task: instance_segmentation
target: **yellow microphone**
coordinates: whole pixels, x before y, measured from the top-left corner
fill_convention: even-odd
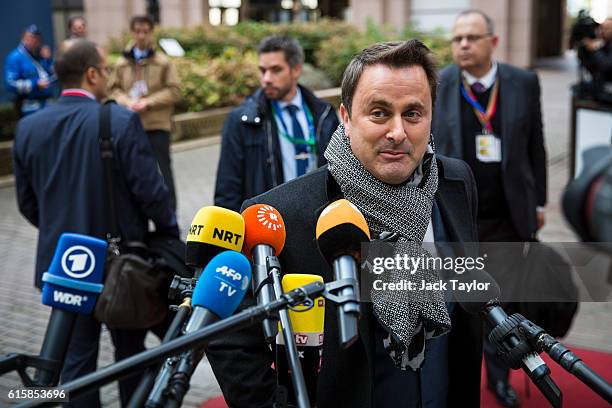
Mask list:
[[[324,335],[325,300],[322,296],[314,299],[312,307],[303,305],[295,307],[295,311],[289,309],[289,316],[294,333],[294,338],[297,348],[300,362],[310,401],[316,401],[316,395],[318,375],[321,367],[322,350]],[[288,397],[286,401],[290,404],[297,404],[295,394],[292,386],[291,375],[285,351],[285,344],[283,336],[280,332],[277,336],[276,361],[276,367],[279,384],[287,389]],[[319,275],[303,274],[285,274],[282,279],[282,288],[284,293],[316,281],[323,282],[323,278]]]
[[[337,308],[339,328],[339,338],[341,347],[346,348],[355,342],[358,336],[357,321],[360,312],[359,303],[359,292],[357,267],[360,256],[361,242],[369,242],[370,238],[369,228],[363,215],[356,206],[345,199],[341,199],[329,204],[322,212],[317,222],[316,229],[317,244],[322,255],[332,267],[335,281],[348,279],[346,286],[338,291],[338,295],[345,298],[345,302],[341,303]]]
[[[195,215],[189,229],[186,241],[186,246],[185,263],[190,266],[200,269],[204,267],[217,254],[225,250],[232,250],[240,252],[242,249],[245,233],[245,224],[241,215],[234,211],[216,206],[207,206],[201,208]]]

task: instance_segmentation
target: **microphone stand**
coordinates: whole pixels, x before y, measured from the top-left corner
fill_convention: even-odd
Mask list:
[[[292,374],[291,377],[297,401],[298,408],[309,408],[311,407],[301,365],[299,362],[298,352],[291,323],[287,309],[285,308],[278,311],[281,324],[288,364]],[[279,299],[283,293],[280,275],[280,262],[276,256],[268,256],[266,259],[268,274],[272,279],[273,286],[276,298]]]
[[[277,299],[267,304],[250,307],[235,315],[217,322],[191,333],[170,341],[152,349],[137,354],[67,383],[61,385],[61,389],[68,393],[72,398],[99,387],[109,382],[128,376],[131,372],[143,369],[154,364],[169,355],[203,347],[210,339],[226,333],[260,323],[263,319],[273,317],[278,311],[308,302],[317,297],[327,295],[327,286],[321,282],[314,282],[283,294]],[[16,406],[22,408],[56,404],[48,399],[29,400]]]
[[[168,297],[173,300],[180,296],[182,303],[178,306],[171,306],[170,309],[177,312],[167,331],[162,340],[162,344],[166,343],[175,338],[179,335],[181,327],[191,313],[191,297],[195,286],[197,282],[197,278],[182,278],[179,276],[175,276],[170,286]],[[160,367],[156,366],[152,366],[146,370],[137,389],[136,389],[129,402],[128,408],[138,408],[142,407],[147,397],[155,384],[156,375]],[[167,369],[167,362],[163,366],[163,370]]]
[[[52,387],[58,384],[60,372],[63,365],[77,317],[77,313],[67,311],[57,308],[52,308],[40,353],[38,356],[25,354],[9,354],[0,358],[0,375],[16,370],[21,378],[23,384],[28,387]],[[36,372],[33,379],[27,371],[30,367],[35,368]]]
[[[556,363],[575,376],[596,393],[610,404],[612,404],[612,386],[590,368],[575,354],[561,343],[547,333],[540,327],[528,320],[524,318],[520,323],[519,330],[526,338],[532,348],[540,352],[546,352]]]
[[[496,346],[497,352],[502,361],[509,367],[516,370],[522,368],[539,390],[553,407],[562,407],[562,392],[554,382],[550,376],[550,369],[533,349],[520,332],[518,328],[521,320],[526,319],[518,314],[507,316],[500,307],[489,309],[489,314],[500,314],[493,320],[500,322],[491,331],[488,336],[489,340]],[[498,306],[498,303],[492,303],[491,306]]]

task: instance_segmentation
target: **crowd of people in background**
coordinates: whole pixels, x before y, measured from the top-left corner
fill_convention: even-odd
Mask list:
[[[356,157],[354,173],[369,172],[373,189],[383,184],[409,188],[430,175],[422,170],[431,154],[463,160],[440,159],[439,190],[452,185],[449,177],[455,175],[468,190],[452,199],[470,203],[465,213],[436,198],[426,214],[422,233],[434,240],[470,239],[472,234],[485,242],[520,242],[534,240],[544,224],[547,195],[546,155],[540,101],[540,85],[536,73],[496,61],[493,56],[499,39],[490,16],[473,9],[456,16],[450,46],[455,63],[434,74],[430,72],[426,47],[413,43],[387,43],[383,48],[369,48],[354,61],[362,67],[343,78],[341,114],[299,82],[305,53],[297,40],[283,35],[265,38],[257,49],[261,87],[228,115],[222,131],[221,148],[213,204],[239,212],[245,201],[298,178],[300,184],[291,184],[286,199],[301,200],[291,194],[296,185],[309,189],[298,194],[307,195],[317,191],[321,168],[329,165],[329,172],[346,196],[338,157]],[[36,287],[40,287],[40,275],[48,267],[55,242],[64,230],[105,238],[101,173],[97,134],[100,104],[108,98],[114,99],[112,133],[118,156],[117,172],[122,232],[125,237],[140,239],[152,219],[157,227],[178,235],[176,220],[177,199],[170,150],[174,106],[181,98],[177,71],[171,60],[154,42],[154,21],[146,16],[134,16],[130,23],[131,40],[111,70],[102,49],[87,39],[87,21],[81,16],[69,20],[67,40],[59,46],[55,61],[36,24],[25,28],[19,46],[6,57],[4,77],[7,89],[15,96],[15,106],[21,118],[15,138],[14,159],[19,210],[39,231]],[[221,363],[219,355],[230,360],[237,349],[257,353],[263,342],[248,333],[217,344],[210,360],[228,400],[240,406],[264,406],[269,400],[268,384],[257,383],[259,366],[251,366],[253,379],[238,382],[231,364]],[[457,391],[453,371],[445,361],[430,362],[445,380],[417,380],[408,370],[394,371],[382,342],[387,331],[371,313],[376,351],[371,357],[388,383],[414,390],[416,407],[420,398],[431,398],[433,406],[444,406],[447,397]],[[66,382],[96,369],[100,324],[92,317],[80,317],[61,380]],[[496,359],[494,346],[485,341],[484,350],[489,388],[502,406],[512,407],[521,404],[508,381],[508,370]],[[612,18],[601,26],[601,39],[586,42],[592,63],[605,78],[612,79]],[[144,332],[112,331],[118,359],[143,350]],[[366,368],[363,364],[351,364],[332,350],[330,356],[342,360],[337,365],[326,363],[322,375],[341,377]],[[129,378],[121,382],[121,400],[126,405],[136,380]],[[95,392],[76,401],[92,407],[101,405]],[[459,231],[452,230],[447,211],[457,211]],[[467,389],[480,387],[476,377],[459,381]],[[456,310],[447,311],[454,324],[466,324]],[[397,174],[392,162],[410,169],[410,174]],[[397,406],[397,400],[390,394],[380,406]],[[253,357],[249,363],[270,364],[261,354]],[[475,377],[480,370],[479,360],[470,365]],[[398,88],[392,92],[385,87],[395,80]],[[335,401],[331,395],[320,395],[322,401]],[[334,148],[326,150],[335,136],[338,140]],[[412,157],[421,154],[408,164],[402,155]],[[346,132],[350,145],[340,143]],[[448,352],[454,344],[439,344]],[[70,155],[79,155],[80,161],[70,160]],[[63,200],[69,190],[73,199]],[[442,198],[453,194],[445,189]],[[478,358],[480,347],[472,353]]]

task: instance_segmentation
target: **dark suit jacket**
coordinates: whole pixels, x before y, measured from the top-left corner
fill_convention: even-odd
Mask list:
[[[287,240],[280,258],[284,273],[298,273],[319,274],[328,282],[333,280],[333,273],[320,254],[315,239],[315,226],[321,211],[331,202],[342,197],[340,189],[325,167],[287,183],[244,203],[243,207],[258,203],[267,203],[277,208],[284,218],[287,234]],[[375,346],[374,341],[375,318],[372,313],[371,303],[361,303],[362,317],[359,322],[359,340],[345,350],[339,350],[336,307],[327,307],[325,313],[325,339],[323,349],[323,363],[319,378],[316,403],[318,407],[376,407],[376,401],[372,400]],[[274,356],[265,342],[261,326],[259,324],[210,343],[207,354],[226,400],[231,407],[270,407],[276,386],[275,372],[270,368]],[[479,406],[482,325],[479,318],[468,314],[459,307],[455,307],[452,314],[453,329],[450,334],[449,360],[449,406]],[[466,163],[457,160],[439,157],[439,186],[436,198],[450,241],[464,241],[473,242],[477,240],[476,219],[476,192],[472,174]],[[249,297],[242,306],[253,305],[253,300]]]
[[[48,269],[58,238],[64,232],[80,233],[105,239],[108,229],[105,218],[105,205],[106,201],[104,176],[98,141],[100,104],[92,99],[76,96],[64,96],[52,105],[21,120],[18,124],[13,151],[18,205],[21,212],[39,231],[36,268],[36,286],[40,287],[41,274]],[[113,104],[111,114],[111,138],[114,146],[114,180],[120,232],[124,240],[143,241],[147,228],[148,219],[152,219],[158,229],[178,236],[176,217],[170,206],[170,197],[160,174],[147,137],[136,114]]]
[[[223,128],[220,158],[217,171],[214,199],[215,205],[237,211],[245,200],[260,194],[284,182],[283,169],[279,136],[270,103],[260,88],[255,94],[247,98],[243,104],[236,108],[228,115]],[[323,154],[331,137],[339,123],[335,110],[330,104],[318,98],[307,88],[299,86],[306,103],[312,112],[314,121],[317,152],[317,166],[322,166],[327,162]]]
[[[498,68],[502,114],[502,177],[504,190],[510,211],[511,221],[523,240],[528,240],[537,229],[536,207],[545,205],[547,197],[546,153],[544,144],[540,103],[540,86],[537,74],[505,64],[499,63]],[[458,159],[463,159],[462,141],[460,79],[460,70],[458,66],[452,65],[442,70],[438,87],[432,127],[437,153]]]

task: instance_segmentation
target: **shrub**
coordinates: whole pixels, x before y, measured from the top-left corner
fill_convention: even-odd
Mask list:
[[[259,86],[256,49],[259,42],[266,36],[280,34],[292,36],[303,45],[306,64],[302,81],[310,86],[338,86],[346,66],[353,56],[367,46],[376,42],[413,38],[419,38],[436,53],[442,66],[451,61],[450,46],[443,32],[439,31],[426,35],[409,25],[400,31],[384,26],[379,27],[369,21],[365,33],[346,23],[325,19],[316,23],[275,24],[247,21],[232,27],[224,26],[204,26],[192,28],[158,28],[155,32],[156,39],[167,37],[175,38],[185,50],[185,57],[173,59],[177,65],[184,99],[178,106],[177,111],[200,111],[205,109],[238,104]],[[110,40],[108,46],[110,53],[119,54],[131,38],[128,32]],[[116,56],[110,55],[110,62],[116,61]]]

